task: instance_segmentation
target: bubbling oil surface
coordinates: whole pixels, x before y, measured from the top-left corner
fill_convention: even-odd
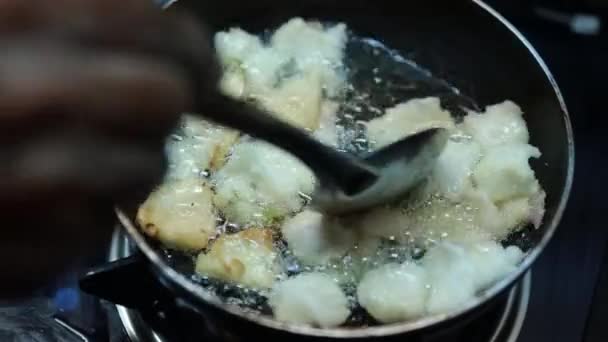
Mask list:
[[[437,96],[450,107],[477,109],[476,104],[464,96],[454,87],[445,81],[433,77],[431,73],[376,40],[350,34],[345,48],[343,71],[346,77],[346,84],[342,92],[332,99],[339,103],[336,126],[338,138],[338,149],[346,153],[359,154],[369,152],[372,144],[366,137],[365,122],[382,115],[386,109],[411,99],[429,96]],[[304,272],[317,271],[329,274],[342,288],[350,302],[352,314],[344,325],[362,327],[378,323],[358,305],[356,298],[356,287],[365,272],[391,262],[401,262],[420,259],[424,255],[427,245],[447,233],[429,231],[422,242],[416,239],[406,226],[400,234],[382,239],[376,248],[365,250],[365,246],[356,246],[344,256],[322,265],[306,266],[294,256],[286,242],[280,239],[274,242],[283,272],[278,281]],[[228,283],[196,274],[193,267],[196,256],[173,250],[163,250],[165,258],[172,267],[189,276],[191,280],[217,296],[226,303],[236,305],[245,310],[271,315],[272,311],[267,302],[269,289],[256,289],[237,284]],[[221,220],[218,224],[218,234],[233,233],[243,229],[237,225]],[[461,215],[463,220],[468,220],[468,208],[449,212],[453,215]],[[200,177],[209,177],[209,172],[203,170]],[[172,139],[183,139],[177,133]],[[418,219],[434,219],[432,216]]]

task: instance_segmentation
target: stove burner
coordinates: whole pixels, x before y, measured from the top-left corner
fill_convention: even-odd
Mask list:
[[[460,333],[458,340],[488,342],[515,342],[521,330],[527,309],[531,285],[531,275],[529,271],[519,283],[512,289],[507,297],[493,309],[483,315],[481,319],[475,320]],[[132,342],[152,341],[157,342],[169,342],[156,333],[152,327],[148,325],[138,311],[116,305],[116,309],[125,331]],[[134,249],[125,233],[120,229],[116,229],[112,239],[109,255],[109,262],[131,256]],[[450,341],[454,341],[453,337]]]

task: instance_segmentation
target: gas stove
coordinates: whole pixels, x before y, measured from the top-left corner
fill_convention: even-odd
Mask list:
[[[39,293],[26,302],[3,303],[0,313],[0,341],[69,342],[172,342],[156,332],[154,327],[148,324],[140,312],[94,298],[79,290],[78,281],[81,275],[85,273],[89,267],[131,256],[134,252],[134,248],[123,230],[117,227],[114,233],[106,256],[84,262],[70,272],[53,286]],[[447,341],[453,342],[455,337],[459,340],[470,342],[516,342],[519,335],[526,315],[530,294],[532,276],[529,271],[513,289],[490,310],[477,319],[456,332],[451,332]]]
[[[41,291],[27,301],[0,303],[0,341],[67,342],[138,342],[142,341],[171,342],[155,331],[154,327],[147,324],[140,312],[91,297],[78,289],[78,279],[92,266],[128,257],[135,250],[123,230],[117,227],[110,244],[107,255],[84,261],[47,289]],[[481,319],[475,320],[458,333],[463,341],[471,341],[513,342],[517,340],[525,318],[529,300],[532,276],[530,271],[494,308],[483,315]]]

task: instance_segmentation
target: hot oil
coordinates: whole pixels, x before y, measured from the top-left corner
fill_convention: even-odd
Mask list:
[[[338,117],[339,130],[341,134],[339,138],[343,149],[352,153],[363,153],[369,150],[369,142],[365,140],[365,128],[363,123],[382,115],[386,109],[411,99],[427,97],[439,97],[442,105],[458,118],[464,116],[467,109],[479,109],[476,103],[469,98],[461,94],[459,90],[446,81],[436,78],[427,70],[376,40],[352,35],[346,46],[344,66],[346,70],[348,82],[344,91]]]
[[[339,103],[336,126],[338,138],[338,149],[347,153],[360,154],[368,152],[373,148],[373,142],[367,140],[364,123],[383,114],[386,109],[411,99],[437,95],[444,105],[457,115],[467,108],[477,109],[476,105],[469,99],[459,94],[458,90],[446,82],[433,77],[431,73],[376,40],[356,36],[351,34],[346,46],[343,70],[346,77],[346,84],[342,92],[332,99]],[[401,233],[378,241],[377,246],[356,246],[343,257],[323,265],[313,266],[305,266],[290,252],[288,244],[279,238],[274,244],[283,273],[277,280],[307,272],[316,271],[328,274],[343,288],[352,306],[352,313],[345,326],[367,326],[377,324],[358,304],[356,298],[356,287],[365,272],[390,262],[415,261],[423,256],[427,245],[435,241],[435,237],[441,239],[442,232],[432,232],[421,241],[414,237],[415,233],[404,227]],[[265,314],[273,314],[267,303],[269,289],[256,289],[237,284],[229,283],[196,274],[193,265],[197,255],[187,255],[182,252],[166,250],[165,256],[172,266],[227,303],[238,305],[244,309]],[[243,228],[226,222],[219,222],[221,233],[234,233]],[[276,222],[275,227],[278,232],[280,222]],[[208,173],[204,172],[200,177],[207,177]]]

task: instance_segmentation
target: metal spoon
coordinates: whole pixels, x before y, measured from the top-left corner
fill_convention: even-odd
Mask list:
[[[220,93],[215,92],[199,102],[200,115],[218,124],[233,128],[254,137],[271,143],[296,156],[314,172],[318,180],[312,203],[318,210],[334,214],[344,214],[365,209],[391,201],[409,191],[429,174],[437,157],[442,150],[447,140],[447,134],[440,134],[445,130],[438,128],[429,129],[407,137],[370,154],[362,159],[340,152],[313,139],[304,131],[286,123],[245,102],[233,99]]]

